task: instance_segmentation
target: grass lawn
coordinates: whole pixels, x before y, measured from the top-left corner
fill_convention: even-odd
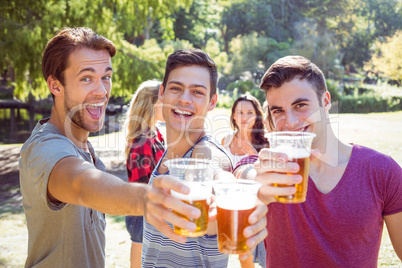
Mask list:
[[[16,174],[18,157],[15,152],[20,145],[11,146],[0,146],[0,188],[1,192],[0,207],[0,267],[22,267],[25,261],[27,246],[27,233],[23,211],[21,207],[21,197],[19,193],[18,183],[9,183],[13,176],[19,178]],[[355,143],[373,148],[383,153],[390,155],[402,166],[402,112],[394,112],[392,113],[360,114],[331,114],[331,122],[337,135],[342,141]],[[124,217],[118,216],[107,216],[106,267],[129,267],[129,257],[130,241],[125,226]],[[124,138],[121,132],[98,137],[92,137],[91,140],[98,149],[100,156],[104,161],[108,169],[118,175],[124,176],[123,158],[121,152],[124,146]],[[226,109],[216,109],[209,113],[209,119],[206,124],[211,134],[220,140],[230,127],[228,120],[230,111]],[[379,267],[402,267],[401,261],[397,257],[390,242],[388,234],[384,229],[378,264]],[[234,268],[240,267],[235,256],[231,256],[229,267]],[[15,157],[9,157],[11,152]]]

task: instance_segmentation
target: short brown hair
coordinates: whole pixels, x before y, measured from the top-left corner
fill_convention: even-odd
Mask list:
[[[216,94],[217,80],[218,75],[216,63],[210,58],[208,54],[200,49],[185,49],[183,50],[179,50],[173,53],[169,56],[167,60],[163,82],[163,86],[165,91],[168,78],[170,74],[174,69],[185,66],[189,66],[194,65],[204,67],[207,69],[210,75],[210,86],[211,90],[210,94],[210,98]]]
[[[84,47],[96,50],[107,50],[112,58],[116,53],[116,49],[113,42],[100,35],[97,34],[88,28],[82,27],[77,27],[75,28],[64,28],[60,31],[47,43],[42,56],[42,72],[46,81],[50,75],[51,76],[60,81],[63,86],[65,85],[64,76],[64,71],[68,68],[69,64],[68,60],[70,55],[78,48]]]
[[[327,90],[325,78],[322,72],[316,65],[306,58],[301,56],[287,56],[278,60],[270,66],[270,67],[266,72],[261,80],[260,89],[266,93],[269,89],[281,87],[285,82],[289,82],[294,79],[297,78],[301,80],[306,80],[312,85],[316,92],[317,97],[319,101],[319,105],[322,105],[320,100],[323,95]],[[267,113],[269,124],[272,125],[273,123],[268,104],[268,115]]]
[[[309,60],[301,56],[287,56],[278,60],[274,63],[271,66],[266,72],[261,80],[260,89],[266,92],[272,87],[276,88],[281,87],[283,83],[288,82],[292,80],[297,77],[301,80],[305,79],[310,82],[316,91],[317,97],[320,99],[327,89],[326,85],[325,78],[321,70],[313,63]]]

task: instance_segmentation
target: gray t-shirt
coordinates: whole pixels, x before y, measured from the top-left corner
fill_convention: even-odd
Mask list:
[[[86,207],[64,203],[54,204],[47,198],[47,186],[50,173],[57,162],[66,157],[71,156],[77,157],[93,164],[96,168],[105,171],[105,166],[95,154],[94,149],[90,146],[90,153],[86,152],[77,147],[52,124],[39,122],[21,149],[21,155],[19,163],[21,192],[23,197],[23,206],[26,216],[28,232],[28,256],[24,267],[105,267],[105,228],[106,224],[104,214]]]

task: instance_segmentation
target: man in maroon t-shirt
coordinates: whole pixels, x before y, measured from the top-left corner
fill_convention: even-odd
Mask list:
[[[235,176],[242,178],[255,179],[263,184],[258,195],[268,205],[267,222],[268,236],[265,240],[267,267],[376,267],[384,221],[387,227],[396,254],[402,259],[402,168],[390,157],[365,147],[343,143],[335,135],[329,122],[330,94],[327,90],[324,76],[319,68],[304,57],[296,56],[289,56],[280,59],[269,68],[262,79],[260,87],[265,92],[268,105],[268,122],[275,127],[274,131],[299,131],[316,133],[316,137],[313,142],[307,196],[307,201],[299,204],[284,204],[275,202],[275,195],[293,195],[296,191],[295,184],[301,182],[301,175],[294,174],[299,170],[298,164],[288,161],[286,154],[274,153],[267,149],[262,149],[258,156],[251,156],[242,160],[235,169]],[[274,183],[290,185],[287,187],[273,187]]]

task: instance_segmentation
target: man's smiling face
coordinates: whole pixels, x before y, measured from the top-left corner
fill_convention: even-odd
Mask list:
[[[89,132],[94,132],[100,130],[103,124],[106,107],[110,95],[112,84],[111,78],[112,74],[111,59],[109,53],[105,50],[96,50],[85,48],[77,48],[69,57],[69,65],[64,74],[65,79],[64,92],[64,109],[67,116],[70,117],[75,126]]]
[[[270,88],[266,93],[266,97],[272,118],[278,131],[297,131],[312,132],[316,134],[318,139],[326,134],[326,123],[327,125],[326,114],[330,107],[330,96],[326,92],[320,100],[318,98],[315,90],[311,84],[306,80],[301,80],[296,78],[288,82],[286,82],[281,86],[277,88]]]
[[[173,131],[178,132],[182,134],[186,132],[193,132],[202,131],[204,127],[204,122],[208,111],[212,110],[216,104],[217,98],[216,94],[210,98],[210,75],[207,68],[195,65],[179,67],[171,71],[166,84],[166,88],[161,87],[159,95],[160,99],[163,104],[163,115],[166,122],[166,126]]]

